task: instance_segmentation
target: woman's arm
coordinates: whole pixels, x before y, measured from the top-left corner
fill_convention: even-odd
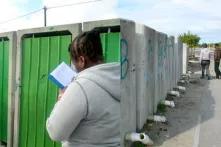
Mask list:
[[[73,132],[83,118],[85,118],[87,111],[87,106],[86,97],[82,90],[80,86],[74,82],[72,82],[65,91],[61,98],[55,105],[50,115],[47,120],[46,125],[46,126],[48,133],[52,140],[58,141],[62,141],[67,139]]]

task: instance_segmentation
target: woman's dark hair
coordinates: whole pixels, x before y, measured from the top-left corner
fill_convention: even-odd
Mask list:
[[[81,56],[87,57],[90,61],[94,62],[103,61],[103,57],[102,46],[100,38],[100,36],[99,32],[95,29],[92,30],[87,32],[84,32],[78,35],[72,42],[69,46],[69,51],[71,58],[73,61],[77,61],[78,57]]]

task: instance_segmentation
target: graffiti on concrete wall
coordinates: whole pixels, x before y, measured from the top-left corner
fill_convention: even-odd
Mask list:
[[[159,39],[158,42],[158,78],[161,78],[161,75],[163,71],[163,58],[164,54],[163,47],[163,43],[161,39]]]
[[[148,41],[148,62],[150,63],[151,67],[149,68],[153,69],[154,61],[154,44],[152,40],[150,38]]]
[[[168,58],[167,61],[168,59],[167,63],[167,67],[166,65],[167,70],[168,74],[167,72],[168,76],[170,76],[171,68],[170,64],[171,66],[171,60],[172,56],[171,58],[172,49],[173,45],[171,40],[172,39],[168,38],[166,48],[167,46],[167,55],[168,53],[167,58]]]
[[[120,41],[121,57],[121,79],[125,79],[127,75],[129,67],[128,52],[128,44],[127,40],[126,40],[122,38]]]
[[[149,76],[148,80],[150,88],[151,87],[155,86],[152,84],[154,79],[154,44],[153,40],[149,39],[148,42],[147,57],[147,63],[148,61],[147,65],[148,63],[147,73]]]
[[[165,55],[164,54],[164,46],[163,37],[161,34],[158,39],[158,69],[157,67],[158,71],[157,69],[158,82],[161,84],[158,84],[159,88],[158,86],[159,90],[159,98],[162,99],[163,99],[163,95],[164,89],[163,91],[165,81],[164,80],[165,69],[164,60]]]

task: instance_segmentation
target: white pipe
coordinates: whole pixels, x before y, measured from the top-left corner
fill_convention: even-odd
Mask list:
[[[167,120],[165,116],[154,115],[154,121],[159,122],[166,122]]]
[[[178,97],[180,97],[180,95],[179,91],[177,91],[171,90],[173,91],[169,91],[168,94],[171,95]]]
[[[190,73],[186,74],[182,74],[181,76],[184,78],[190,78],[191,74],[190,76]]]
[[[174,108],[175,106],[175,105],[174,101],[170,101],[166,100],[161,102],[163,103],[161,104],[163,104],[170,107]]]
[[[176,88],[181,91],[184,92],[186,91],[186,88],[182,86],[177,86]]]
[[[188,75],[182,75],[180,79],[181,80],[186,80],[186,81],[190,79],[190,75],[186,74]]]
[[[165,116],[155,115],[154,116],[150,116],[149,115],[148,120],[151,120],[157,122],[166,122],[167,120]]]
[[[180,76],[185,77],[189,76],[189,74],[183,74]]]
[[[184,80],[180,80],[179,83],[185,84],[187,82]]]
[[[137,141],[142,143],[146,145],[153,145],[153,141],[151,140],[147,134],[143,133],[128,133],[127,135],[126,133],[125,139],[132,142],[137,142]]]

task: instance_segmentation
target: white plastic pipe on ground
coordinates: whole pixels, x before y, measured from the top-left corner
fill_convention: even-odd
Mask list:
[[[185,92],[186,90],[186,88],[182,86],[177,86],[176,89],[178,89],[180,91]]]
[[[190,74],[185,74],[187,75],[182,75],[180,80],[184,80],[186,83],[190,78],[191,77]]]
[[[142,143],[146,145],[153,145],[153,141],[151,140],[147,134],[143,133],[130,133],[126,134],[125,138],[127,141],[136,142],[137,142],[137,141]]]
[[[180,93],[181,92],[177,91],[171,90],[173,91],[169,91],[168,94],[173,96],[180,97]]]
[[[174,108],[175,106],[175,105],[174,101],[170,101],[166,100],[164,101],[161,102],[161,103],[167,106]]]
[[[165,116],[155,115],[154,114],[154,119],[153,120],[157,122],[166,122],[167,120]]]
[[[157,122],[166,122],[167,120],[165,116],[157,115],[152,115],[154,116],[150,116],[149,115],[148,120],[151,120]]]
[[[187,83],[185,80],[181,80],[179,81],[177,82],[183,84]]]

